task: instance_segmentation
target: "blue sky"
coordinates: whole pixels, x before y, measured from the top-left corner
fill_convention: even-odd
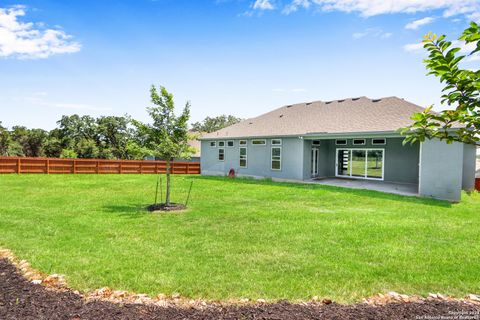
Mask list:
[[[118,115],[129,114],[141,120],[148,120],[145,109],[149,104],[148,88],[152,84],[161,84],[174,93],[179,108],[188,100],[192,102],[192,122],[208,116],[231,114],[245,118],[252,117],[286,104],[316,100],[331,100],[365,95],[373,98],[396,95],[423,106],[434,104],[438,110],[441,86],[436,78],[427,76],[422,60],[426,54],[417,46],[423,34],[429,31],[447,34],[453,41],[472,19],[480,21],[480,0],[226,0],[47,1],[0,1],[0,120],[5,126],[21,125],[51,129],[62,114]],[[464,65],[478,69],[479,58],[474,56]]]

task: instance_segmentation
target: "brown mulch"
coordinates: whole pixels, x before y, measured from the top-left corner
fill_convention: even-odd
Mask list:
[[[286,319],[431,319],[435,316],[439,319],[458,318],[463,314],[465,319],[478,319],[480,315],[480,306],[458,302],[436,301],[427,301],[420,303],[391,303],[381,306],[374,306],[366,304],[347,305],[331,304],[326,305],[318,304],[293,304],[286,302],[279,302],[272,304],[254,304],[221,306],[212,304],[202,308],[184,307],[163,307],[150,304],[122,304],[103,301],[86,301],[80,296],[69,290],[60,291],[48,289],[41,285],[33,284],[23,277],[7,259],[0,259],[0,319],[148,319]]]

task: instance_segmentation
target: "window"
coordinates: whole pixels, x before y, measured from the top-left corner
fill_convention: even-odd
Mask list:
[[[347,149],[337,149],[336,176],[344,176],[354,178],[368,179],[383,180],[384,176],[384,149],[364,149],[354,148],[350,149],[346,148]]]
[[[224,148],[219,148],[218,151],[218,160],[220,161],[224,161],[225,159],[225,152]]]
[[[216,147],[216,141],[210,141],[210,147]]]
[[[245,140],[240,140],[239,143],[239,145],[247,145],[247,141]]]
[[[266,140],[264,139],[259,139],[257,140],[252,140],[251,143],[253,145],[261,146],[262,145],[266,145]]]
[[[282,140],[280,139],[272,139],[271,142],[272,145],[282,145]]]
[[[320,144],[320,140],[313,140],[312,143],[313,146],[319,146]]]
[[[225,145],[225,141],[219,141],[218,144],[219,147],[224,147]]]
[[[240,147],[239,150],[239,166],[242,168],[246,168],[247,166],[247,148],[245,147]]]
[[[271,170],[281,170],[281,147],[272,147],[271,152]]]
[[[372,139],[372,145],[385,145],[386,143],[386,139],[384,138],[375,138],[377,139]]]
[[[335,143],[337,145],[347,145],[347,140],[345,139],[337,139]]]
[[[366,144],[366,140],[364,139],[353,139],[353,145],[364,145]]]
[[[233,147],[234,145],[234,141],[233,140],[229,140],[228,142],[227,140],[227,147]]]

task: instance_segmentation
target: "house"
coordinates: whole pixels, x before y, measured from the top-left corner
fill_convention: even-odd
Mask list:
[[[201,171],[203,175],[227,175],[232,168],[238,176],[265,177],[280,180],[319,181],[323,178],[346,179],[353,181],[387,183],[412,186],[417,194],[423,196],[458,201],[462,190],[474,189],[476,145],[457,143],[449,144],[439,140],[428,140],[422,143],[409,144],[403,145],[403,138],[397,130],[412,123],[411,117],[413,113],[423,111],[421,107],[397,97],[389,97],[378,99],[361,97],[333,101],[318,101],[284,106],[262,115],[205,135],[201,139]]]

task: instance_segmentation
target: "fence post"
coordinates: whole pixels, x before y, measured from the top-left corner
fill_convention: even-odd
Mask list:
[[[20,158],[17,158],[17,173],[20,174],[21,172],[21,162]]]
[[[73,160],[73,174],[76,174],[76,160]]]
[[[95,170],[98,175],[99,172],[99,161],[96,161],[96,165]]]
[[[122,174],[122,161],[119,161],[119,173]]]
[[[49,174],[50,172],[50,161],[48,158],[46,161],[46,173]]]

